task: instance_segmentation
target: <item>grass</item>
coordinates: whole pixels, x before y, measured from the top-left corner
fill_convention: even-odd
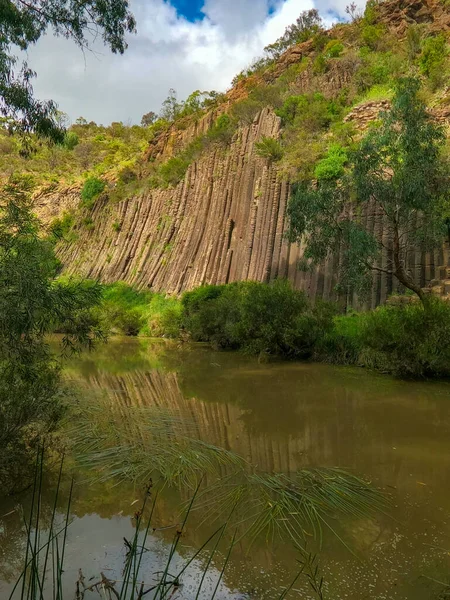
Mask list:
[[[82,600],[91,593],[98,593],[107,600],[140,600],[148,596],[156,600],[170,599],[181,588],[184,575],[190,566],[201,557],[201,569],[198,574],[198,580],[189,590],[191,594],[195,593],[195,600],[201,598],[212,600],[217,596],[233,550],[240,540],[237,535],[237,529],[233,524],[233,516],[236,510],[236,502],[207,539],[186,558],[181,568],[174,568],[174,560],[191,514],[200,495],[200,481],[193,491],[164,558],[165,564],[153,582],[147,582],[145,572],[150,566],[146,557],[148,550],[149,534],[154,532],[152,523],[160,492],[151,480],[146,488],[142,502],[133,519],[134,533],[130,540],[124,539],[126,551],[122,573],[107,576],[102,572],[88,577],[79,569],[75,586],[75,600]],[[8,600],[63,600],[68,597],[63,579],[68,532],[70,521],[73,480],[62,521],[57,509],[59,502],[64,461],[61,462],[52,511],[49,524],[42,522],[42,497],[44,458],[44,449],[40,448],[37,454],[31,504],[28,517],[25,521],[26,540],[22,571],[13,588]],[[306,577],[316,597],[323,600],[323,582],[318,569],[318,557],[298,547],[300,568],[289,585],[277,596],[280,600],[286,598],[301,575]],[[218,575],[215,586],[211,593],[202,592],[206,577],[213,564]],[[229,531],[231,535],[230,541],[225,543],[225,535]],[[225,553],[221,552],[221,559],[218,552],[221,547],[225,547]],[[296,504],[301,499],[297,495]],[[277,480],[276,485],[284,482]]]
[[[187,415],[174,416],[171,412],[157,407],[150,409],[135,408],[127,410],[125,423],[122,412],[103,404],[101,397],[94,407],[86,402],[80,404],[76,425],[69,428],[67,435],[72,441],[72,453],[83,469],[93,470],[102,481],[127,479],[138,483],[151,480],[159,486],[174,486],[182,490],[197,490],[202,483],[196,507],[202,514],[202,520],[209,523],[220,522],[233,511],[230,523],[236,530],[237,540],[244,538],[251,543],[260,535],[285,537],[305,550],[308,540],[315,540],[320,548],[324,529],[342,539],[333,522],[338,516],[369,516],[380,510],[385,511],[388,505],[384,495],[363,480],[342,470],[329,468],[304,468],[291,475],[264,473],[237,454],[197,439],[194,426],[190,426]]]
[[[116,333],[135,336],[140,335],[159,337],[177,337],[179,331],[178,320],[181,308],[179,300],[145,290],[138,290],[122,282],[104,285],[103,298],[100,307],[94,312],[97,318],[105,329],[111,333]]]

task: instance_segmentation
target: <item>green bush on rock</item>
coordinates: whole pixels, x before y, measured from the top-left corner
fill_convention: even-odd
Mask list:
[[[83,204],[87,206],[91,206],[95,200],[105,188],[105,182],[101,180],[96,177],[89,177],[85,182],[81,191],[81,196]]]

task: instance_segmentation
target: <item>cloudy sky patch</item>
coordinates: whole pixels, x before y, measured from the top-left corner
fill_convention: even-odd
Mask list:
[[[142,115],[151,110],[158,111],[170,88],[175,88],[181,100],[196,89],[226,91],[235,75],[262,54],[264,46],[276,40],[303,10],[317,7],[327,22],[345,17],[346,0],[131,0],[131,7],[137,21],[138,34],[128,38],[129,48],[123,56],[112,55],[98,40],[92,44],[92,52],[83,52],[68,41],[48,34],[29,50],[28,62],[39,73],[34,85],[36,96],[42,99],[51,98],[58,102],[60,108],[73,120],[80,116],[105,124],[115,121],[138,124]]]

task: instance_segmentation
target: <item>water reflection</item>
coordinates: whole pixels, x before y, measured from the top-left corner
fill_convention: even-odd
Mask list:
[[[347,542],[364,562],[355,559],[336,538],[327,535],[321,560],[330,598],[373,598],[426,599],[435,597],[442,589],[421,575],[442,579],[448,570],[448,554],[438,548],[450,548],[450,484],[450,386],[446,383],[405,383],[357,369],[294,363],[259,364],[253,359],[230,353],[216,353],[206,348],[126,339],[113,341],[93,355],[85,355],[68,363],[66,373],[91,399],[106,398],[107,411],[118,415],[126,422],[130,407],[165,407],[186,421],[189,435],[229,449],[265,471],[292,473],[300,468],[315,466],[340,466],[371,478],[375,484],[391,491],[396,505],[393,518],[361,519],[335,524],[347,533]],[[120,558],[122,530],[131,528],[132,503],[139,491],[129,484],[108,484],[79,486],[73,508],[77,526],[72,529],[74,569],[80,567],[80,555],[89,562],[99,556]],[[244,542],[237,550],[225,582],[229,590],[237,589],[256,598],[273,597],[294,571],[296,556],[289,544],[277,538],[269,544],[262,538],[249,551]],[[19,545],[8,517],[3,520],[2,548],[3,580],[12,575]],[[165,526],[179,519],[179,497],[175,491],[168,491],[163,497],[156,516],[159,526]],[[195,516],[183,543],[192,549],[202,543],[210,530],[207,523],[197,527],[202,515]],[[305,598],[307,586],[301,582],[293,596]],[[89,542],[85,534],[91,530],[94,538]],[[169,539],[162,534],[161,543]]]

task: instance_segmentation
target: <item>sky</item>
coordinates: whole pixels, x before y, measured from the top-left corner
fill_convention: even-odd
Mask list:
[[[143,114],[150,111],[158,112],[171,87],[175,89],[179,99],[184,99],[194,90],[211,90],[224,91],[229,88],[233,77],[263,53],[263,48],[281,36],[288,25],[294,22],[303,10],[317,8],[328,25],[345,17],[345,7],[351,0],[131,0],[131,9],[137,21],[137,34],[126,36],[129,46],[124,55],[114,55],[97,40],[91,47],[91,52],[83,52],[68,40],[54,37],[50,32],[28,50],[27,62],[39,74],[34,82],[35,95],[40,99],[53,99],[72,121],[81,116],[91,121],[106,125],[113,121],[121,121],[127,124],[139,123]],[[359,0],[358,5],[363,6],[365,0]]]

